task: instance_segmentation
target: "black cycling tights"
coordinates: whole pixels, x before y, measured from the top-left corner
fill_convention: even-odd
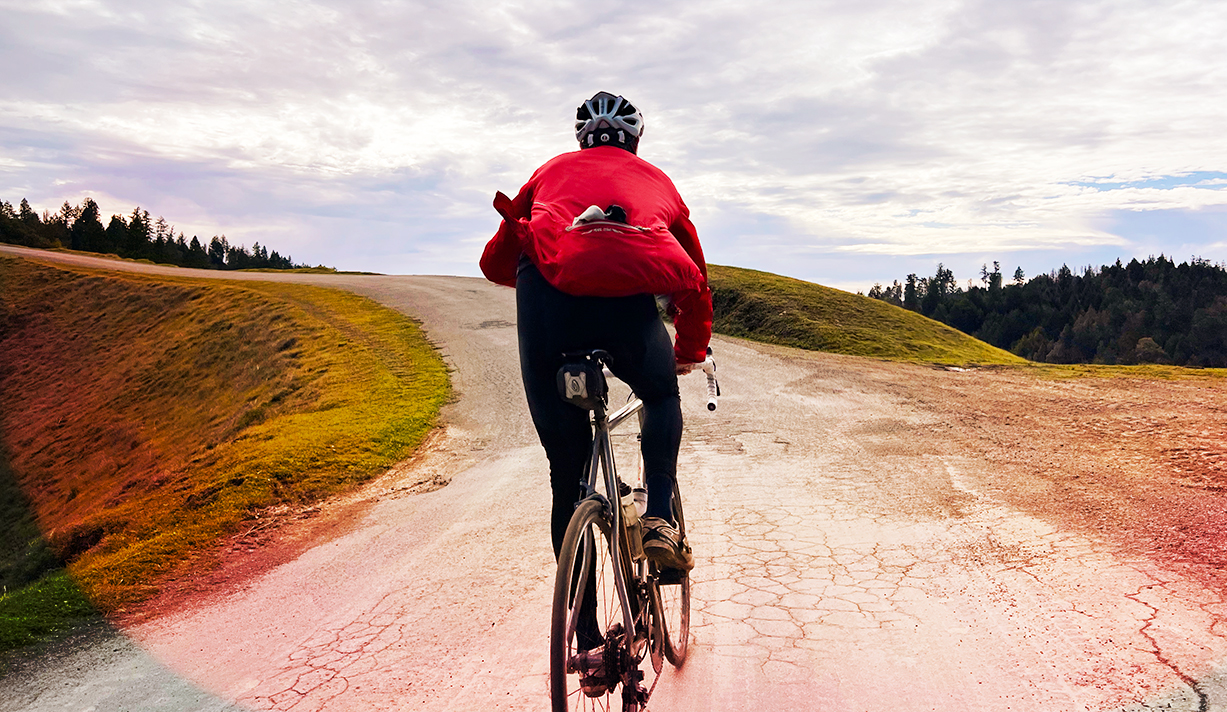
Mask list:
[[[551,533],[556,556],[580,493],[580,486],[590,454],[593,434],[587,412],[560,399],[555,376],[563,361],[562,353],[601,348],[612,355],[611,372],[630,386],[645,405],[641,444],[648,495],[648,515],[671,520],[673,486],[682,429],[682,419],[674,354],[670,338],[651,295],[611,298],[571,296],[552,287],[528,260],[521,259],[516,286],[520,364],[527,400],[537,433],[549,459],[553,501]]]

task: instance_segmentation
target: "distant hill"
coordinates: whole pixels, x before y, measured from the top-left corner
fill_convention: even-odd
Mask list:
[[[709,264],[709,275],[714,307],[714,330],[719,333],[805,349],[892,360],[958,365],[1026,364],[1024,359],[980,341],[944,324],[882,301],[795,279],[760,271]]]

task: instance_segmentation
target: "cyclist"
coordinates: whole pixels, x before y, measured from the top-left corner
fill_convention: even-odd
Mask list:
[[[704,360],[711,333],[712,310],[705,259],[687,208],[668,176],[636,155],[644,124],[641,112],[623,97],[600,91],[578,107],[575,132],[581,150],[556,156],[538,169],[513,200],[498,192],[493,205],[504,219],[480,260],[487,279],[516,289],[519,348],[522,378],[532,419],[549,461],[553,500],[551,530],[556,557],[580,494],[580,484],[592,447],[589,413],[560,399],[555,380],[564,353],[600,348],[612,354],[610,369],[644,401],[641,447],[649,502],[643,520],[645,553],[662,568],[693,569],[692,552],[672,521],[672,498],[682,426],[677,376]],[[676,344],[671,344],[653,295],[665,295],[677,332]]]

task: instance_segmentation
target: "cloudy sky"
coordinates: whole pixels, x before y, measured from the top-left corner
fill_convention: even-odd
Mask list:
[[[687,200],[711,262],[764,269],[855,291],[945,263],[964,282],[995,259],[1010,276],[1018,265],[1028,274],[1155,254],[1227,261],[1227,19],[1220,2],[934,0],[835,2],[592,2],[341,1],[0,0],[0,199],[27,199],[40,211],[92,196],[108,215],[142,207],[203,238],[225,233],[233,244],[259,242],[303,262],[390,273],[478,274],[476,260],[498,221],[489,204],[495,190],[513,193],[542,161],[571,148],[575,104],[600,89],[624,94],[641,108],[647,124],[640,155],[669,172]]]

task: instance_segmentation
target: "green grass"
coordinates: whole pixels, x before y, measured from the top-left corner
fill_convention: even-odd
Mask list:
[[[98,617],[98,612],[66,571],[62,567],[43,578],[14,591],[0,594],[0,651],[5,651],[32,644],[53,634],[70,629],[82,620]]]
[[[56,267],[13,258],[0,258],[0,397],[0,444],[10,466],[7,491],[0,476],[0,527],[20,534],[0,550],[0,572],[11,571],[17,587],[47,572],[48,551],[72,573],[64,585],[78,584],[95,607],[107,613],[123,612],[156,592],[163,577],[187,575],[212,565],[211,547],[265,508],[285,504],[302,505],[348,490],[408,456],[422,442],[450,391],[444,363],[413,320],[348,292],[298,285],[143,276]],[[10,588],[11,599],[36,610],[38,598],[63,594],[62,585],[35,584],[30,589]],[[0,640],[21,640],[23,635],[0,633]],[[0,617],[0,626],[16,625],[11,617]]]
[[[804,349],[891,360],[957,365],[1024,365],[1025,360],[926,317],[881,301],[790,278],[759,271],[709,264],[709,280],[713,296],[714,314],[713,329],[718,333]]]
[[[48,635],[70,628],[82,619],[97,616],[97,612],[68,575],[40,533],[26,498],[20,490],[5,459],[0,458],[0,530],[5,534],[0,540],[0,652],[32,643]]]

